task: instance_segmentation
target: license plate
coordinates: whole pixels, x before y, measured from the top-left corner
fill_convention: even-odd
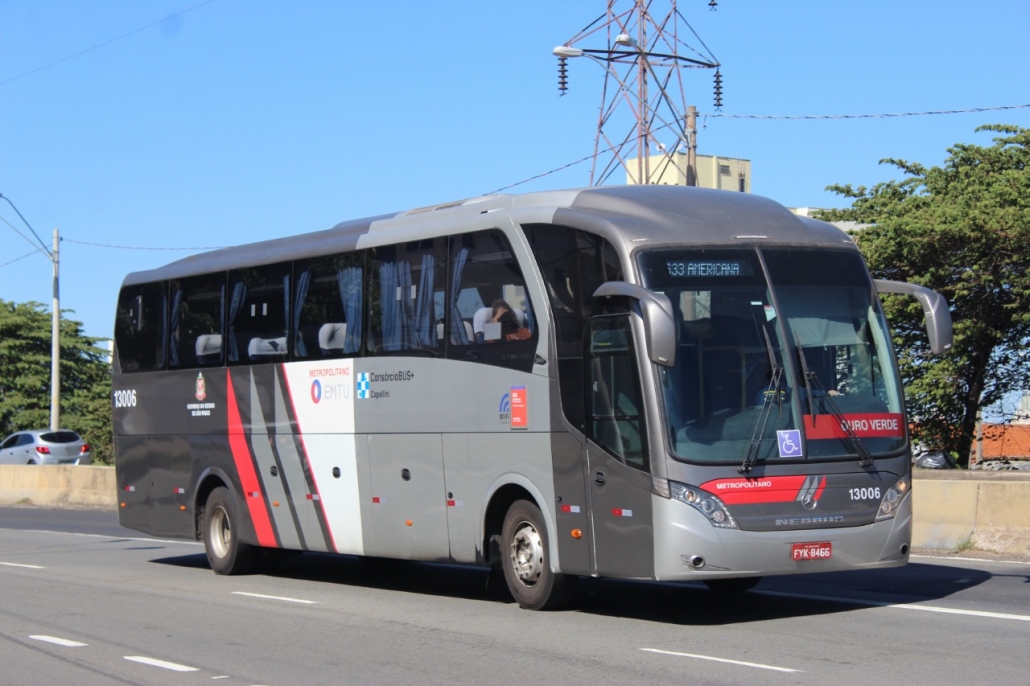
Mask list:
[[[830,559],[832,556],[832,544],[829,542],[810,542],[808,543],[798,543],[792,544],[791,551],[791,557],[793,561],[819,560]]]

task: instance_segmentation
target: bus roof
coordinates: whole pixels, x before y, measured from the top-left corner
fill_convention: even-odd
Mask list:
[[[627,254],[637,247],[701,244],[786,244],[858,249],[844,232],[830,224],[796,215],[772,200],[752,194],[689,187],[653,186],[610,186],[514,195],[490,195],[395,213],[342,222],[330,229],[224,248],[187,257],[158,268],[129,274],[122,285],[138,284],[245,267],[307,258],[409,240],[415,227],[433,226],[426,236],[439,235],[461,229],[463,220],[490,212],[507,211],[517,217],[533,217],[535,222],[561,224],[597,232],[622,245]]]

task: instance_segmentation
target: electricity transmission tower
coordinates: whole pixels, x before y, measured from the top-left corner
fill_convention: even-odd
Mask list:
[[[696,128],[694,107],[687,108],[683,69],[714,69],[715,109],[721,108],[722,87],[718,61],[679,11],[674,0],[607,0],[607,11],[563,45],[553,49],[559,60],[559,92],[564,95],[568,87],[567,59],[571,57],[587,57],[605,69],[590,185],[602,185],[621,167],[635,183],[655,183],[674,161],[674,155],[681,146],[687,151],[686,185],[696,185]],[[588,43],[598,43],[606,40],[606,47],[588,47]],[[709,7],[715,10],[716,0],[709,0]],[[653,149],[660,151],[653,157],[648,153]],[[686,43],[687,38],[700,47]]]

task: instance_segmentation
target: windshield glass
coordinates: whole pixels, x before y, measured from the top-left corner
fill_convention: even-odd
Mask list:
[[[867,450],[874,455],[895,451],[905,444],[900,395],[887,341],[886,327],[860,254],[850,251],[762,250],[773,285],[768,284],[757,250],[692,249],[644,252],[639,259],[645,287],[670,297],[677,326],[677,356],[674,368],[658,367],[668,435],[674,456],[700,462],[733,462],[826,457],[855,458],[857,451],[833,415],[842,415]]]

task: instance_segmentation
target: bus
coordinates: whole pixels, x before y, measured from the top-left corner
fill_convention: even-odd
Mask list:
[[[545,609],[561,603],[578,576],[704,583],[718,591],[746,591],[763,576],[899,566],[908,562],[912,528],[910,439],[895,354],[877,293],[906,293],[922,303],[932,350],[941,354],[952,346],[948,304],[937,293],[912,284],[873,280],[853,240],[835,226],[793,214],[773,201],[749,194],[670,186],[635,186],[494,195],[342,223],[330,229],[207,252],[125,277],[118,297],[113,360],[113,418],[120,524],[148,534],[203,541],[211,568],[218,574],[247,574],[296,550],[492,567],[524,609]]]

